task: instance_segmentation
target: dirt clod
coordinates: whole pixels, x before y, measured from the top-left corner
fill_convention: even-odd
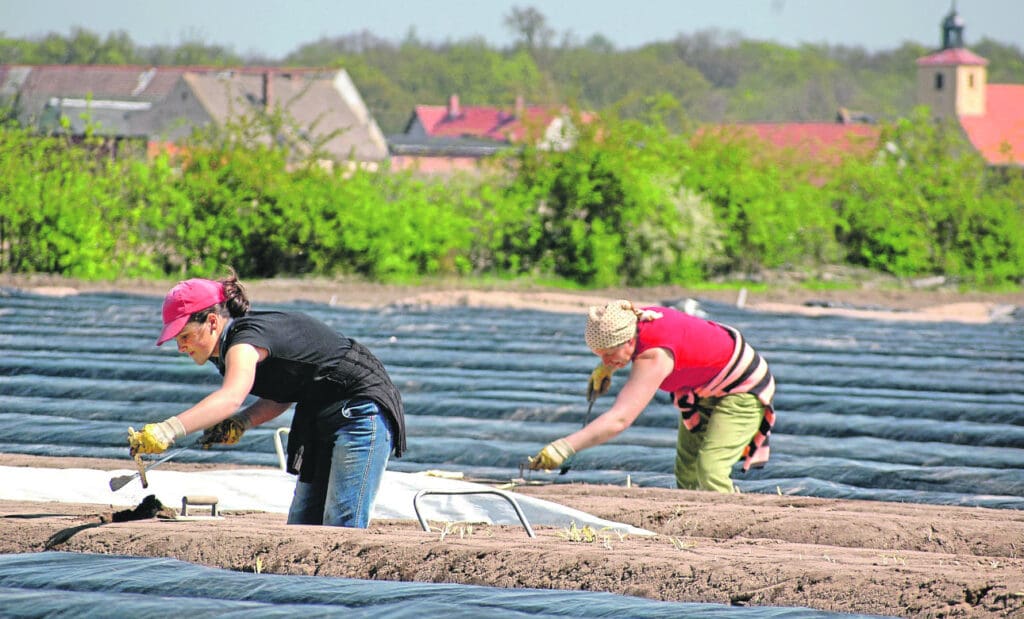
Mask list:
[[[177,511],[173,508],[165,506],[159,501],[155,495],[148,495],[138,505],[133,508],[118,511],[108,514],[102,514],[99,521],[104,524],[112,522],[124,522],[156,518],[165,519],[173,519],[177,518]]]

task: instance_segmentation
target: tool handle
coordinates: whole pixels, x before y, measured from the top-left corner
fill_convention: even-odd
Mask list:
[[[109,483],[110,487],[112,491],[118,491],[138,476],[142,482],[143,488],[148,488],[148,482],[145,477],[145,472],[171,459],[190,447],[186,446],[167,453],[157,460],[147,465],[141,459],[137,453],[133,458],[136,462],[138,469],[134,474],[112,478]]]
[[[145,489],[148,485],[145,478],[145,473],[165,462],[179,455],[184,451],[190,448],[188,445],[169,452],[153,462],[149,463],[142,462],[143,466],[140,467],[137,474],[143,482],[143,486]]]
[[[211,516],[217,516],[217,508],[219,501],[216,496],[208,495],[188,495],[182,497],[182,503],[181,516],[188,516],[188,508],[190,505],[197,506],[195,505],[211,506]]]
[[[147,468],[139,453],[135,453],[131,455],[136,466],[137,472],[136,474],[139,478],[144,489],[148,487],[148,481],[146,475],[146,470]]]
[[[588,423],[597,397],[596,393],[592,397],[588,397],[588,408],[585,416],[583,419],[581,427],[585,427]],[[571,469],[571,464],[564,464],[560,469],[559,475],[566,475]]]
[[[188,495],[183,497],[183,503],[191,505],[203,505],[205,506],[218,504],[219,500],[218,497],[211,495]]]
[[[153,468],[175,457],[180,454],[186,450],[190,447],[182,447],[167,453],[160,458],[154,461],[146,466],[146,470]]]

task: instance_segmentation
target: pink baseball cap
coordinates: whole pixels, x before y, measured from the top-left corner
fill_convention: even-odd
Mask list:
[[[157,342],[158,346],[178,335],[193,314],[225,301],[226,297],[221,283],[206,279],[194,278],[177,283],[169,292],[164,299],[162,312],[164,326]]]

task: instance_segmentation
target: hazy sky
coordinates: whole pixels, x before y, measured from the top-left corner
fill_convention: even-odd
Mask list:
[[[278,60],[304,43],[364,31],[397,42],[413,29],[419,39],[430,42],[457,41],[479,36],[494,46],[505,47],[515,38],[503,21],[513,7],[536,7],[559,36],[570,31],[578,43],[600,33],[621,49],[710,29],[739,33],[746,38],[774,41],[789,46],[807,43],[859,46],[872,50],[892,49],[909,40],[933,48],[940,43],[940,23],[955,0],[345,0],[0,0],[0,32],[9,37],[28,38],[55,32],[66,36],[75,25],[103,35],[123,29],[138,45],[174,45],[193,40],[227,47],[242,55],[257,54]],[[956,0],[956,7],[965,20],[967,45],[986,37],[1024,49],[1024,0]]]

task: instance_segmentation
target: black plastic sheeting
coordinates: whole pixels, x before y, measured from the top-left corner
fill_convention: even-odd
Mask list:
[[[425,617],[468,618],[625,617],[674,618],[691,616],[766,619],[834,617],[866,617],[796,608],[776,607],[740,608],[714,604],[664,602],[605,593],[497,588],[465,585],[372,581],[313,576],[266,575],[217,570],[175,560],[51,552],[0,556],[0,614],[9,618],[53,616],[106,619],[110,617],[246,617],[370,617],[386,619],[421,619]]]
[[[702,301],[709,318],[738,327],[770,363],[778,381],[778,421],[772,443],[772,460],[764,470],[734,475],[741,490],[751,492],[1024,509],[1024,322],[1015,321],[984,325],[895,322],[758,313]],[[578,428],[586,413],[585,385],[596,360],[582,341],[584,314],[469,308],[397,307],[385,310],[361,310],[304,302],[267,305],[254,298],[255,307],[306,311],[367,345],[385,362],[405,398],[410,436],[408,455],[389,464],[394,471],[453,470],[478,478],[507,479],[518,476],[520,463],[548,442]],[[125,428],[168,418],[201,399],[220,383],[213,367],[197,367],[171,344],[156,348],[161,298],[122,294],[87,294],[58,298],[0,290],[0,452],[57,456],[126,457]],[[535,473],[532,477],[557,483],[590,482],[671,487],[678,417],[666,394],[660,394],[631,428],[612,442],[577,454],[569,475]],[[274,428],[290,424],[288,412],[267,426],[251,430],[237,448],[184,452],[177,460],[277,465],[272,440]],[[597,402],[595,417],[612,401],[608,395]],[[613,381],[613,394],[627,377],[620,371]]]
[[[984,325],[888,322],[751,313],[723,304],[702,303],[710,318],[738,327],[771,364],[778,381],[778,419],[769,467],[736,477],[742,491],[1024,509],[1024,326],[1019,322]],[[368,311],[308,303],[260,304],[256,307],[307,311],[369,346],[388,366],[406,401],[410,434],[408,455],[389,464],[394,471],[445,469],[502,481],[519,475],[519,464],[551,440],[577,429],[586,412],[585,384],[597,360],[582,343],[583,316],[518,310],[410,308]],[[4,616],[262,616],[480,617],[739,616],[758,618],[851,616],[806,609],[767,607],[746,609],[706,604],[677,604],[599,593],[500,589],[481,587],[222,572],[172,560],[56,553],[26,555],[0,555],[0,607]],[[127,459],[126,428],[166,418],[190,406],[218,386],[219,374],[176,354],[173,344],[155,348],[161,299],[146,296],[92,294],[58,298],[0,290],[0,452],[58,456],[113,457]],[[533,474],[556,483],[589,482],[672,487],[677,414],[662,393],[634,425],[613,442],[579,453],[568,476]],[[238,447],[182,452],[177,461],[277,465],[272,439],[275,429],[290,424],[288,412],[273,423],[249,432]],[[613,394],[626,379],[621,371],[613,382]],[[612,400],[605,397],[595,415]]]

